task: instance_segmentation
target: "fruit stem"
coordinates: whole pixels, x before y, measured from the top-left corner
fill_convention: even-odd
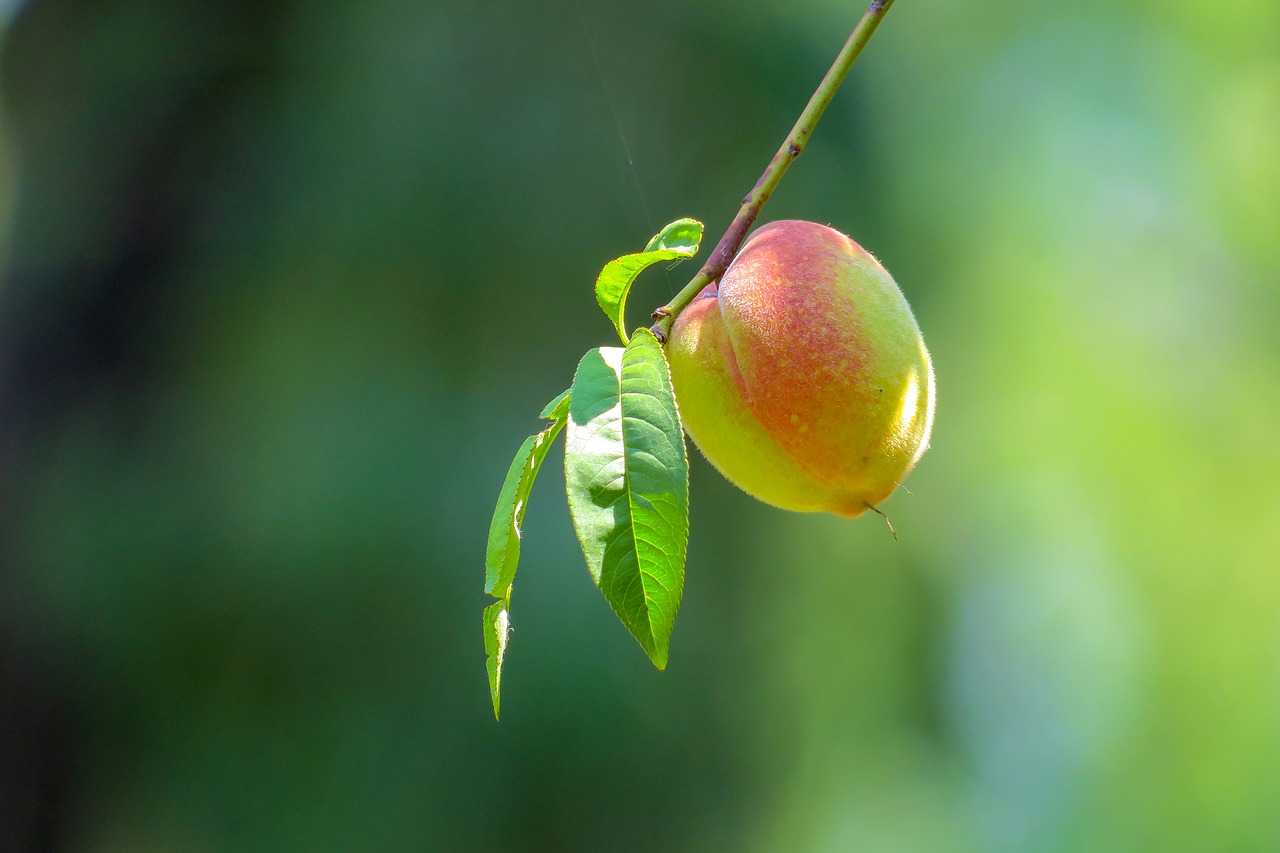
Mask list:
[[[748,231],[790,165],[802,152],[819,119],[831,101],[846,75],[892,4],[894,0],[872,0],[786,139],[752,190],[743,200],[739,211],[702,268],[671,301],[652,314],[656,321],[651,330],[664,343],[676,317],[708,285],[719,280],[738,251]]]

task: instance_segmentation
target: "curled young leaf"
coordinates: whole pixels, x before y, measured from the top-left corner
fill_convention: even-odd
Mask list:
[[[684,260],[697,254],[703,231],[702,223],[692,219],[680,219],[668,225],[652,238],[643,252],[625,255],[607,263],[597,278],[595,289],[598,304],[613,324],[624,344],[629,340],[625,326],[625,305],[630,288],[641,272],[655,263]]]

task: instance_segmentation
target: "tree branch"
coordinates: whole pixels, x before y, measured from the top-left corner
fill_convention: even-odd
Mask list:
[[[654,312],[655,323],[651,329],[659,340],[665,342],[675,318],[706,286],[719,280],[738,251],[748,231],[790,165],[802,152],[815,127],[853,64],[892,4],[894,0],[872,0],[786,139],[752,190],[743,200],[738,213],[700,271],[671,301]]]

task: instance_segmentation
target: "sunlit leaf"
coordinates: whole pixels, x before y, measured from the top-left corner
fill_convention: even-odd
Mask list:
[[[547,404],[541,412],[539,417],[546,420],[558,421],[563,419],[567,413],[569,404],[570,390],[567,389]]]
[[[534,482],[545,458],[556,437],[564,426],[569,406],[569,392],[565,391],[544,408],[541,417],[554,421],[548,427],[525,440],[515,455],[502,486],[491,523],[486,554],[486,576],[485,591],[500,600],[486,608],[484,614],[485,644],[491,694],[496,717],[499,712],[499,687],[510,624],[511,589],[519,559],[524,515]]]
[[[625,255],[607,263],[596,281],[595,291],[598,304],[613,324],[624,344],[628,342],[625,324],[625,305],[630,288],[640,273],[653,264],[687,259],[697,254],[703,231],[702,223],[692,219],[680,219],[668,225],[652,238],[643,252]]]
[[[510,632],[510,619],[509,615],[510,601],[509,596],[485,608],[483,615],[487,673],[495,717],[500,717],[500,695],[501,679],[507,643]]]
[[[681,597],[688,530],[688,484],[686,451],[664,351],[651,332],[642,328],[624,349],[614,347],[593,349],[581,361],[574,376],[566,437],[566,485],[571,516],[591,574],[618,616],[660,670],[666,666],[671,631]]]
[[[649,241],[644,251],[649,252],[670,250],[680,252],[686,257],[691,257],[697,253],[703,234],[703,225],[700,221],[689,218],[682,218],[667,225]]]

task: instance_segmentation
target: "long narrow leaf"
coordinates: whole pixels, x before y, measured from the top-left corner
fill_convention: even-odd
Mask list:
[[[547,428],[525,440],[515,455],[502,485],[491,523],[486,553],[486,574],[485,591],[499,600],[484,610],[484,634],[489,682],[495,717],[499,716],[501,675],[510,627],[510,609],[512,585],[519,560],[524,515],[535,479],[555,439],[566,423],[570,393],[566,391],[549,403],[540,416],[553,421]]]

